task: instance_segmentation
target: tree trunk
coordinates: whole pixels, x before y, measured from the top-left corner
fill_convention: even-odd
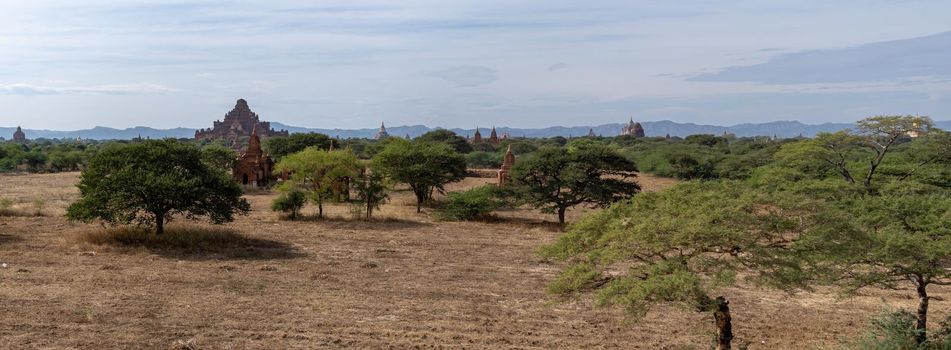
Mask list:
[[[919,344],[924,344],[927,340],[927,317],[929,301],[929,298],[926,291],[927,285],[920,277],[916,282],[916,287],[919,300],[919,305],[917,311],[916,336],[916,342]]]
[[[566,208],[559,208],[558,211],[558,215],[559,223],[561,224],[565,224],[565,218]]]
[[[164,231],[164,225],[165,221],[164,214],[156,214],[156,233],[157,235],[161,235]]]
[[[322,200],[320,199],[318,199],[318,218],[323,218],[323,213]]]
[[[715,301],[715,307],[714,316],[717,329],[717,350],[726,350],[731,349],[731,342],[733,338],[731,317],[728,302],[723,296],[718,296]]]
[[[423,200],[423,199],[418,196],[417,197],[417,203],[416,210],[417,208],[417,213],[421,213],[421,204]]]

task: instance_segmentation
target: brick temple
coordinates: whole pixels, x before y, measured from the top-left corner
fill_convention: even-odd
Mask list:
[[[234,108],[224,116],[224,120],[213,122],[213,128],[196,130],[195,135],[195,139],[220,139],[233,140],[239,137],[250,137],[253,131],[257,129],[260,136],[268,137],[275,136],[289,136],[288,130],[283,130],[277,131],[272,129],[269,122],[259,120],[259,116],[250,109],[246,100],[242,99],[238,99]]]

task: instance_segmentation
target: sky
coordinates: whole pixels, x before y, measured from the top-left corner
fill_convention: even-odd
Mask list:
[[[428,0],[396,1],[337,0],[319,1],[86,1],[0,0],[0,126],[63,130],[95,127],[209,127],[243,97],[264,120],[314,128],[366,128],[380,125],[425,125],[433,127],[532,127],[592,125],[617,122],[666,120],[721,125],[788,120],[810,123],[848,122],[879,114],[922,114],[941,120],[951,120],[951,0],[724,1]]]

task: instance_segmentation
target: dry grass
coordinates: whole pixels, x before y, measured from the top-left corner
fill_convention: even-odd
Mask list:
[[[562,266],[545,262],[534,252],[560,235],[555,216],[523,208],[499,213],[496,222],[435,222],[427,211],[417,215],[411,195],[397,192],[372,221],[352,220],[346,205],[330,205],[325,209],[329,219],[314,221],[284,221],[268,207],[275,194],[247,195],[254,211],[223,227],[198,225],[170,226],[169,238],[150,237],[146,232],[67,222],[61,215],[75,195],[76,174],[0,176],[0,193],[27,210],[35,198],[47,199],[46,217],[0,217],[0,263],[8,264],[0,273],[0,335],[0,349],[126,348],[145,349],[185,348],[181,341],[207,349],[417,348],[509,348],[532,349],[577,348],[704,349],[711,339],[712,316],[668,306],[656,307],[643,320],[627,323],[619,310],[593,308],[590,298],[564,300],[544,292]],[[716,291],[731,300],[737,346],[749,343],[751,349],[813,349],[835,345],[863,331],[870,316],[879,314],[883,308],[914,307],[913,291],[870,290],[857,298],[841,300],[826,292],[789,296],[748,284]],[[945,301],[951,294],[947,287],[933,289],[932,318],[943,319],[951,310]],[[674,181],[643,176],[638,179],[645,190],[661,189]],[[491,183],[492,179],[469,178],[448,188],[458,190]],[[593,209],[577,208],[568,212],[570,222]]]

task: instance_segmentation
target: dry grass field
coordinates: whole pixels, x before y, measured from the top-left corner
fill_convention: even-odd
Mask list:
[[[76,197],[77,173],[42,175],[0,175],[0,197],[12,199],[16,210],[33,211],[36,199],[42,200],[44,216],[0,216],[0,287],[0,348],[83,349],[173,349],[188,343],[202,349],[422,348],[493,348],[543,349],[566,348],[706,349],[712,337],[712,316],[672,307],[655,308],[645,319],[628,322],[619,310],[594,308],[589,298],[566,300],[544,293],[559,267],[541,260],[535,253],[539,246],[553,241],[559,233],[552,216],[525,209],[502,213],[495,222],[436,222],[426,213],[416,215],[410,194],[398,192],[374,222],[350,221],[347,206],[331,206],[329,220],[284,222],[267,209],[274,194],[248,195],[254,211],[215,234],[238,236],[222,246],[195,251],[159,245],[129,246],[89,243],[88,236],[103,232],[100,225],[71,223],[63,219],[64,207]],[[819,293],[789,296],[747,285],[721,290],[731,301],[737,345],[749,344],[749,349],[806,349],[830,347],[864,330],[868,317],[891,307],[913,307],[909,291],[877,291],[842,301],[833,294]],[[640,177],[646,190],[656,190],[672,184],[671,180]],[[947,301],[933,300],[933,321],[948,315]],[[492,180],[471,178],[452,187],[457,190]],[[577,219],[585,209],[571,211],[568,221]],[[932,294],[947,297],[948,289],[936,289]]]

